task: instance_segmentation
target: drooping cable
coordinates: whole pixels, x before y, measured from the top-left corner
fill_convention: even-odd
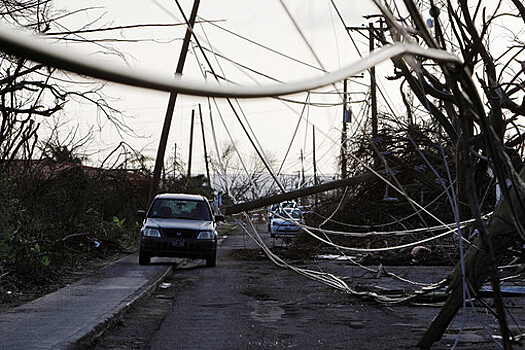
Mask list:
[[[244,124],[241,120],[237,111],[233,105],[230,99],[228,97],[227,101],[243,130],[260,158],[272,177],[279,187],[283,193],[286,192],[283,185],[281,184],[276,175],[273,168],[266,155],[247,119],[237,99],[236,101],[239,108],[245,119],[246,123],[252,134],[249,133]],[[208,65],[217,80],[217,76],[200,43],[198,39],[195,37],[197,45],[201,48],[201,52],[207,61]],[[225,75],[221,65],[215,57],[217,63],[223,75]],[[207,36],[205,31],[203,29],[203,32],[210,47],[212,47]],[[182,11],[180,12],[184,15]]]
[[[358,291],[352,288],[345,282],[341,279],[329,273],[322,272],[295,267],[287,263],[279,257],[274,254],[265,244],[253,224],[248,218],[247,222],[248,224],[246,228],[243,224],[238,225],[254,240],[270,259],[272,261],[277,265],[281,267],[287,268],[307,278],[318,281],[331,287],[345,292],[352,295],[363,297],[369,297],[381,303],[392,303],[390,304],[405,302],[413,299],[417,296],[413,294],[395,298],[369,291]],[[244,215],[247,216],[246,212]]]
[[[50,66],[95,78],[127,85],[162,91],[198,96],[250,98],[269,97],[286,95],[313,90],[325,86],[330,85],[347,77],[356,74],[393,57],[409,54],[422,56],[448,62],[460,62],[458,57],[442,50],[432,49],[425,49],[418,46],[399,43],[376,50],[367,57],[333,72],[315,78],[307,79],[295,83],[255,86],[228,86],[201,82],[180,77],[172,78],[143,70],[139,71],[121,66],[112,65],[102,66],[95,60],[89,57],[79,55],[63,48],[57,44],[51,45],[34,36],[28,36],[17,30],[8,29],[0,25],[0,46],[4,52],[45,64]]]

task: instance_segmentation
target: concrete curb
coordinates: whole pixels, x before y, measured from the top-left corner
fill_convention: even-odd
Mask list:
[[[166,271],[160,275],[155,280],[151,280],[127,298],[123,300],[113,308],[109,310],[106,318],[99,321],[81,334],[76,334],[69,338],[59,345],[60,348],[71,349],[91,349],[94,341],[98,338],[114,324],[121,315],[122,315],[134,305],[149,295],[160,285],[162,281],[172,273],[174,268],[182,262],[182,259],[177,259],[176,263],[168,265]],[[138,254],[132,254],[137,256],[137,262],[138,260]],[[129,257],[125,257],[120,260],[124,259]]]
[[[170,260],[170,262],[143,266],[138,265],[138,254],[135,253],[122,258],[101,268],[97,271],[74,283],[30,302],[10,310],[0,315],[0,349],[20,350],[31,349],[39,350],[56,349],[77,349],[88,348],[91,343],[112,325],[114,321],[132,306],[153,291],[173,270],[182,260]]]
[[[152,293],[161,283],[164,279],[170,275],[176,267],[183,263],[188,259],[172,258],[175,262],[168,265],[166,271],[160,275],[155,280],[151,280],[127,298],[123,300],[109,311],[104,319],[100,320],[95,324],[90,325],[88,329],[83,329],[62,342],[58,344],[58,348],[81,350],[87,349],[91,349],[94,342],[117,321],[120,316],[121,316],[134,305]],[[218,240],[218,246],[221,246],[227,235]],[[114,264],[124,259],[128,259],[129,255],[113,263]],[[138,263],[138,253],[134,254]],[[96,273],[102,273],[105,267],[100,270]]]

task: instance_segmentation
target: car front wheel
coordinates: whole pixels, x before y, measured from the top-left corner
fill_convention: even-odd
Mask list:
[[[146,265],[150,264],[150,259],[151,259],[150,255],[146,253],[141,250],[140,252],[139,250],[139,265]]]
[[[215,267],[216,265],[216,251],[214,252],[206,258],[206,267]]]

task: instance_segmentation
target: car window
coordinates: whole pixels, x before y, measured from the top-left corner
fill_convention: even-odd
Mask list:
[[[292,218],[301,219],[302,216],[300,210],[291,208],[286,208],[279,211],[278,215],[283,218],[287,218],[292,217]]]
[[[293,210],[289,212],[290,216],[294,218],[301,218],[301,212],[298,210]]]
[[[149,214],[150,217],[169,218],[180,218],[204,220],[211,220],[211,214],[208,205],[203,201],[199,201],[175,199],[166,199],[157,199],[153,204]]]

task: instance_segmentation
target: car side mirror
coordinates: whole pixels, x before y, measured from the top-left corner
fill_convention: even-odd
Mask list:
[[[145,218],[146,216],[146,211],[144,210],[139,210],[136,212],[136,216],[141,218]]]
[[[218,221],[223,221],[225,220],[224,215],[218,214],[214,216],[215,220],[215,221],[220,222]]]

